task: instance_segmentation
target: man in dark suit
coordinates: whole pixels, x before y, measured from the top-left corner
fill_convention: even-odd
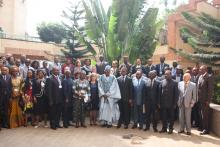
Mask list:
[[[207,66],[204,65],[200,67],[199,71],[201,75],[200,76],[198,80],[198,95],[199,107],[201,114],[200,119],[202,123],[202,128],[199,128],[203,131],[199,134],[204,135],[209,133],[209,105],[213,96],[214,85],[213,84],[213,79],[211,75],[210,77],[208,73],[207,72]]]
[[[122,67],[126,67],[127,69],[127,74],[129,74],[131,66],[133,65],[129,63],[129,57],[128,56],[124,56],[123,59],[124,63],[122,63],[119,67],[120,70]]]
[[[98,74],[100,75],[104,74],[105,67],[109,64],[105,61],[104,62],[104,58],[101,54],[99,57],[100,62],[96,64],[96,69]]]
[[[160,58],[160,64],[157,64],[156,67],[157,74],[160,78],[163,74],[164,76],[165,70],[166,69],[164,68],[169,67],[169,65],[163,62],[165,62],[165,58],[166,57],[162,56]]]
[[[8,114],[9,100],[11,96],[12,90],[11,76],[8,73],[9,69],[6,67],[2,67],[1,71],[0,80],[0,110],[1,116],[0,118],[2,119],[1,122],[2,127],[1,125],[0,127],[9,128]]]
[[[148,64],[145,68],[145,73],[147,77],[149,76],[149,72],[155,70],[157,68],[153,65],[152,64],[152,59],[149,59],[148,62]]]
[[[166,70],[165,75],[165,79],[161,82],[160,89],[160,106],[162,118],[162,130],[159,132],[162,133],[167,132],[167,128],[169,129],[168,133],[170,134],[174,133],[173,132],[174,119],[175,109],[177,105],[178,97],[178,83],[172,79],[171,71],[170,70]],[[168,125],[169,123],[169,127]]]
[[[60,128],[62,127],[59,124],[60,119],[62,110],[62,105],[63,101],[62,94],[62,87],[61,80],[59,76],[59,68],[55,66],[52,70],[52,76],[47,80],[48,84],[48,93],[49,105],[50,121],[50,125],[51,129],[57,130],[55,129]]]
[[[142,70],[142,73],[145,73],[145,69],[143,65],[142,66],[142,62],[140,58],[139,57],[136,61],[136,64],[131,67],[130,71],[131,75],[135,74],[138,70]]]
[[[142,76],[142,72],[141,70],[137,70],[136,75],[132,80],[133,86],[133,99],[134,115],[134,124],[132,128],[137,128],[138,123],[139,125],[139,129],[143,129],[143,115],[144,111],[143,107],[144,108],[145,86],[145,81],[143,77]]]
[[[124,124],[124,128],[127,129],[130,122],[131,109],[132,99],[132,88],[133,84],[132,83],[132,79],[127,76],[127,69],[126,67],[122,67],[120,72],[121,74],[122,75],[118,78],[117,79],[121,94],[121,98],[118,103],[119,105],[120,113],[120,117],[118,123],[117,128],[120,128],[122,123]]]
[[[192,127],[197,127],[202,128],[198,126],[201,126],[201,123],[199,121],[199,106],[198,97],[198,93],[196,93],[196,99],[195,104],[192,109],[191,119]],[[197,87],[199,76],[199,69],[196,67],[195,66],[192,70],[191,77],[191,82],[195,83]],[[196,90],[197,92],[197,89]]]
[[[145,95],[145,101],[146,119],[146,129],[145,127],[144,131],[148,131],[150,129],[151,117],[152,117],[153,128],[154,132],[158,132],[157,127],[157,123],[156,114],[158,109],[159,103],[159,89],[160,83],[155,79],[156,75],[156,71],[150,71],[149,74],[149,79],[146,84]]]
[[[63,112],[63,124],[64,128],[69,128],[67,127],[71,125],[69,121],[70,121],[72,117],[73,107],[73,81],[71,77],[71,71],[69,67],[66,67],[64,70],[65,77],[62,83],[63,100],[64,101]]]

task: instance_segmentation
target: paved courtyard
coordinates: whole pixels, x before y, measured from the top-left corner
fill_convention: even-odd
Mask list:
[[[36,129],[30,126],[27,128],[22,127],[15,129],[3,129],[0,133],[0,147],[130,147],[175,147],[211,147],[220,147],[220,138],[218,138],[213,134],[205,136],[200,136],[197,130],[192,130],[192,136],[189,136],[177,134],[176,129],[173,135],[155,133],[151,130],[147,132],[136,130],[130,129],[126,130],[122,128],[121,129],[113,128],[109,129],[96,126],[97,127],[79,128],[77,129],[73,127],[66,129],[59,129],[56,131],[46,128],[40,128]],[[124,139],[123,135],[132,133],[138,136],[130,139]],[[140,142],[140,144],[133,144],[132,141]],[[140,139],[143,138],[143,140]]]

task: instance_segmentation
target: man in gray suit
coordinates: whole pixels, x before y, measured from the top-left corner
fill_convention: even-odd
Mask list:
[[[143,129],[143,113],[144,103],[145,81],[142,76],[142,72],[141,70],[137,70],[136,75],[137,76],[132,79],[133,87],[133,99],[134,107],[133,105],[134,109],[134,124],[132,128],[133,129],[137,128],[137,124],[139,124],[139,128],[140,130]]]
[[[190,81],[191,77],[189,73],[185,73],[183,77],[183,80],[185,80],[178,83],[179,97],[178,103],[179,109],[179,115],[180,129],[178,133],[184,133],[184,130],[186,126],[187,135],[191,135],[191,114],[192,108],[194,105],[196,101],[196,84]]]

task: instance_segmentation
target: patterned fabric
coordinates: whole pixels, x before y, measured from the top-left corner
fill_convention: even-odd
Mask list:
[[[12,78],[12,96],[9,106],[9,122],[10,128],[14,128],[24,125],[24,120],[21,107],[19,105],[19,99],[21,98],[22,94],[22,89],[24,85],[23,80],[21,77],[16,77],[18,78]]]
[[[78,79],[74,82],[73,86],[73,90],[76,95],[74,101],[74,116],[75,122],[79,122],[84,123],[85,121],[85,103],[88,102],[88,98],[90,97],[90,85],[88,81],[86,80],[82,80]],[[76,94],[80,94],[82,95],[81,97]]]
[[[31,113],[33,109],[33,100],[34,102],[33,94],[33,85],[32,87],[33,84],[31,80],[29,81],[29,85],[30,86],[26,87],[26,89],[24,93],[24,105],[25,103],[24,108],[24,112],[27,113]]]
[[[107,75],[103,75],[100,77],[100,81],[102,84],[102,88],[104,92],[104,93],[108,93],[110,89],[110,87],[111,87],[113,82],[115,78],[113,75],[111,75],[108,77],[105,76]]]

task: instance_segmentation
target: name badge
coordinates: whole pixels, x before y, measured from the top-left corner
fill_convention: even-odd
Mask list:
[[[59,88],[62,88],[62,85],[60,85]]]

